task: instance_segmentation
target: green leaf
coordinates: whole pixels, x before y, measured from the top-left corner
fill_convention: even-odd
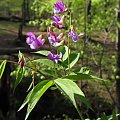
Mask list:
[[[34,62],[42,64],[49,67],[54,67],[54,62],[48,59],[39,59],[31,61]]]
[[[19,51],[18,58],[21,59],[23,58],[23,54]]]
[[[76,54],[71,54],[70,57],[70,68],[74,66],[77,62],[79,60],[80,54],[80,53]]]
[[[79,57],[80,57],[80,53],[77,54],[70,54],[70,68],[72,68],[77,62],[79,60]],[[65,62],[63,63],[68,64],[68,59],[67,60],[65,60]],[[68,66],[67,67],[68,67]],[[68,68],[67,68],[68,69]]]
[[[56,86],[57,86],[60,91],[61,89],[61,91],[65,96],[69,98],[72,103],[75,107],[77,109],[78,109],[77,106],[76,102],[75,97],[76,94],[81,96],[85,97],[84,93],[83,93],[79,87],[78,87],[76,83],[71,80],[58,78],[59,79],[54,80]]]
[[[25,60],[24,54],[19,51],[19,52],[18,56],[19,60],[24,59]]]
[[[46,50],[40,50],[42,51],[32,52],[34,53],[46,56],[49,56],[47,55],[51,52]]]
[[[17,74],[16,73],[16,78],[14,86],[14,91],[17,86],[21,81],[24,75],[24,66],[22,69],[19,65],[18,67]]]
[[[49,76],[53,76],[54,78],[55,74],[53,71],[54,70],[50,70],[44,69],[46,70],[41,70],[40,72],[45,75]]]
[[[23,102],[21,106],[18,110],[19,111],[27,104],[33,91],[33,88],[28,94],[24,101]]]
[[[104,112],[104,114],[102,114],[101,118],[97,118],[97,120],[118,120],[118,116],[120,116],[120,114],[115,113],[115,110],[114,112],[113,110],[112,115],[106,116]]]
[[[82,67],[78,73],[90,74],[89,73],[89,69],[86,67]]]
[[[0,80],[2,76],[5,68],[6,64],[7,61],[5,60],[1,63],[0,68]]]
[[[61,51],[62,55],[62,61],[65,61],[68,57],[68,47],[64,45],[65,46],[60,46],[58,49],[59,54]],[[69,51],[69,53],[70,53],[70,52]]]
[[[76,101],[80,101],[79,100],[84,103],[87,107],[87,108],[91,108],[89,109],[93,110],[90,103],[87,99],[88,98],[86,98],[83,96],[75,94],[75,97]]]
[[[114,119],[112,120],[118,120],[118,117],[114,109],[112,113],[112,118],[109,118],[109,120],[112,119],[110,120]]]
[[[104,114],[106,113],[102,114],[101,120],[108,120],[106,115]]]
[[[53,81],[45,80],[37,84],[34,88],[32,93],[28,102],[27,114],[26,115],[25,120],[27,120],[28,117],[30,113],[33,109],[41,97],[46,91],[49,87],[53,85],[54,82]]]
[[[80,73],[74,73],[74,74],[63,77],[68,79],[77,81],[78,80],[98,80],[105,81],[105,80],[92,75]]]
[[[25,64],[26,61],[24,55],[24,54],[19,51],[18,58],[19,58],[19,62],[22,60]]]

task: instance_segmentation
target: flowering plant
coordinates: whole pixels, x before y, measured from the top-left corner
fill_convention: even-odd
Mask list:
[[[45,59],[42,59],[42,58],[31,61],[31,63],[40,63],[49,67],[45,68],[47,69],[39,70],[34,67],[29,68],[36,73],[42,74],[40,75],[44,76],[44,80],[42,80],[38,83],[35,86],[34,81],[35,80],[32,80],[32,84],[30,85],[29,92],[23,103],[19,109],[20,111],[27,103],[28,105],[27,111],[25,119],[26,120],[31,112],[41,97],[47,90],[49,88],[54,85],[58,89],[70,100],[76,109],[80,116],[81,120],[84,120],[81,113],[79,108],[76,102],[76,98],[82,102],[87,106],[90,107],[90,105],[81,89],[80,88],[76,83],[77,80],[91,80],[89,79],[95,80],[99,80],[101,79],[91,75],[90,75],[88,70],[86,71],[82,66],[79,71],[75,72],[73,68],[76,63],[78,62],[80,55],[80,53],[73,53],[70,49],[72,39],[77,45],[77,41],[79,40],[79,36],[83,35],[83,33],[78,34],[76,33],[72,24],[71,18],[71,14],[69,14],[70,24],[69,31],[71,32],[67,32],[67,38],[66,42],[63,38],[63,35],[66,35],[66,32],[62,33],[61,32],[58,36],[54,30],[52,29],[56,28],[61,30],[61,28],[63,32],[65,27],[63,24],[65,21],[65,15],[63,15],[60,18],[60,14],[66,14],[67,16],[67,12],[71,13],[70,12],[69,8],[62,2],[64,1],[59,1],[54,4],[54,14],[58,14],[51,17],[53,21],[51,25],[52,26],[48,26],[49,31],[48,34],[48,40],[51,46],[51,51],[45,50],[40,50],[40,48],[45,45],[45,40],[41,35],[37,37],[31,32],[27,33],[26,43],[30,46],[31,49],[34,49],[38,51],[33,53],[45,56]],[[24,68],[28,67],[24,56],[20,51],[18,57],[19,57],[17,74],[16,75],[15,87],[14,88],[18,87],[17,86],[21,81],[23,77],[26,70],[28,70]],[[1,63],[0,70],[0,79],[2,75],[7,61],[6,60]]]

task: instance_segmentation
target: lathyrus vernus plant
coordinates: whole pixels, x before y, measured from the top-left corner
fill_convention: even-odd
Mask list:
[[[54,86],[61,91],[61,93],[67,97],[72,103],[76,109],[80,116],[81,120],[84,120],[79,108],[76,102],[76,99],[82,101],[86,106],[90,107],[90,105],[81,89],[80,88],[76,83],[77,80],[99,80],[101,79],[91,75],[89,75],[89,71],[84,71],[82,67],[78,72],[74,72],[73,66],[78,62],[80,55],[80,53],[73,53],[70,49],[72,39],[77,45],[77,41],[79,40],[79,36],[83,35],[83,33],[77,34],[72,24],[71,12],[69,8],[62,2],[64,1],[59,1],[54,4],[54,14],[51,18],[52,22],[48,28],[48,40],[51,46],[51,51],[45,50],[40,50],[41,46],[44,46],[45,42],[45,38],[41,37],[43,36],[41,35],[37,37],[31,32],[27,33],[26,43],[31,47],[29,48],[34,49],[38,51],[33,53],[43,55],[45,56],[44,60],[43,58],[35,59],[31,61],[26,61],[24,56],[20,51],[19,54],[18,68],[16,76],[15,86],[14,88],[18,87],[17,86],[21,81],[23,77],[26,70],[26,66],[30,68],[33,74],[37,73],[41,75],[46,79],[42,80],[36,84],[34,84],[34,80],[33,78],[30,86],[29,91],[29,92],[23,103],[19,109],[18,111],[22,109],[26,104],[28,104],[27,111],[25,119],[26,120],[33,109],[42,96],[50,87]],[[66,16],[69,15],[69,21],[70,27],[69,25],[69,30],[65,30],[65,16]],[[2,75],[7,61],[6,60],[1,63],[0,70],[0,79]],[[40,70],[35,67],[38,63],[41,63],[44,69],[40,69]],[[56,33],[58,28],[60,32],[60,30],[63,32],[58,35]],[[32,66],[32,67],[27,66],[27,62],[31,62]],[[65,41],[63,38],[66,34],[67,32],[67,36],[66,36],[67,40]],[[48,67],[44,67],[44,65],[46,66]]]

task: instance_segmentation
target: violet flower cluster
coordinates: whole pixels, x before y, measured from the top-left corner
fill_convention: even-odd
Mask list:
[[[64,40],[61,40],[63,36],[63,33],[61,33],[58,35],[57,36],[53,30],[54,27],[60,29],[64,29],[65,27],[63,25],[65,17],[64,15],[61,17],[56,14],[61,14],[67,11],[68,9],[64,3],[62,3],[64,2],[60,0],[54,4],[54,14],[56,15],[52,16],[51,17],[52,21],[53,21],[51,25],[51,27],[49,27],[49,31],[48,36],[49,34],[48,40],[51,46],[58,48],[60,46],[64,44]],[[42,35],[41,35],[37,37],[31,32],[28,32],[27,35],[26,43],[30,46],[31,49],[38,49],[44,45],[45,39],[42,38]],[[54,62],[56,65],[58,62],[58,60],[62,58],[62,53],[57,54],[55,53],[50,53],[49,55],[48,53],[48,58]],[[78,40],[78,36],[80,36],[84,34],[80,34],[78,35],[74,30],[72,25],[70,31],[68,34],[68,36],[69,36],[74,40],[72,41],[77,42]]]
[[[64,21],[64,14],[60,19],[60,16],[54,15],[55,16],[51,16],[52,21],[53,19],[52,26],[51,28],[50,26],[49,29],[49,37],[48,38],[50,45],[54,47],[58,47],[64,44],[64,40],[61,40],[63,36],[63,33],[61,33],[57,36],[54,32],[52,28],[53,27],[57,27],[55,28],[62,29],[65,27],[62,25]],[[54,6],[54,14],[60,14],[65,12],[66,10],[67,12],[67,9],[65,5],[62,1],[59,1],[55,3]],[[49,53],[51,54],[48,54],[48,58],[53,61],[54,61],[55,64],[57,64],[59,59],[63,58],[62,57],[62,53],[57,54],[53,53]]]

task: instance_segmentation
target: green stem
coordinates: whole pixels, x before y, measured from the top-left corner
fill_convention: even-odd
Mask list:
[[[57,73],[56,68],[54,63],[54,70],[56,79],[57,77]]]
[[[68,63],[69,75],[70,73],[70,37],[68,35]],[[71,11],[69,11],[70,15],[69,24],[70,22],[70,28],[72,23],[71,15]]]
[[[72,19],[71,10],[70,13],[70,27],[72,24]]]
[[[82,114],[78,108],[77,107],[77,111],[79,115],[81,120],[84,120],[83,116],[82,115]]]
[[[70,37],[68,37],[68,63],[69,75],[70,73]]]
[[[34,89],[35,83],[34,85],[35,79],[35,73],[33,71],[32,79],[32,83]]]

